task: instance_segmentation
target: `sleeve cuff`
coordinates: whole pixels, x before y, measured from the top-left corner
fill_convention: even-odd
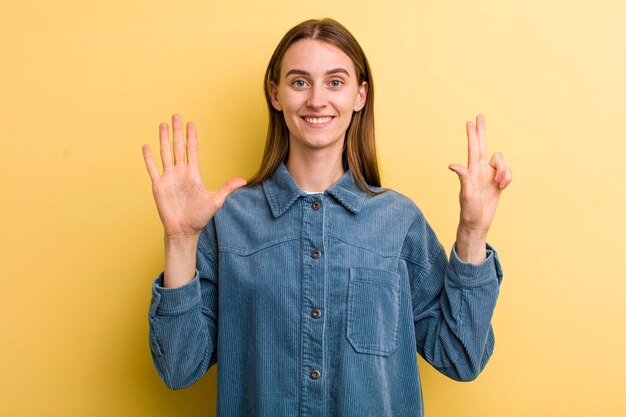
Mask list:
[[[503,276],[501,267],[497,253],[493,247],[488,244],[486,246],[486,259],[481,263],[477,265],[460,260],[456,252],[454,244],[451,251],[449,267],[451,271],[451,276],[457,281],[464,286],[472,287],[484,285],[495,279],[500,284]]]
[[[152,295],[150,309],[150,316],[153,317],[156,315],[174,315],[183,313],[195,307],[201,303],[201,291],[198,271],[196,271],[194,278],[189,282],[177,288],[166,288],[162,286],[163,280],[163,272],[153,281],[152,290]]]

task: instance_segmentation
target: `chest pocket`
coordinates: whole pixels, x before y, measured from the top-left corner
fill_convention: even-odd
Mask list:
[[[374,354],[384,356],[388,356],[396,350],[399,318],[399,275],[390,271],[359,267],[351,267],[349,271],[349,282],[347,310],[347,338],[355,350],[360,353]]]

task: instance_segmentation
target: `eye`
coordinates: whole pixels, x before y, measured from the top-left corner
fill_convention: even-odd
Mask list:
[[[304,80],[300,79],[295,79],[297,80],[292,81],[291,85],[297,88],[303,88],[307,86],[307,84]]]
[[[333,79],[335,80],[331,80],[329,84],[330,84],[330,86],[334,88],[338,88],[342,86],[344,82],[338,79]]]

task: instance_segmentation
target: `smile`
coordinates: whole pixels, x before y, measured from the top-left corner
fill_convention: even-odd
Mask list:
[[[323,126],[329,123],[333,118],[333,116],[326,116],[324,117],[302,117],[302,118],[307,124],[319,127]]]

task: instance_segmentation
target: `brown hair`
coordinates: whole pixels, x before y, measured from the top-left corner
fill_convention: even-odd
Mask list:
[[[353,179],[369,194],[379,194],[369,189],[368,185],[381,187],[375,146],[374,109],[374,86],[368,62],[362,49],[351,33],[341,23],[329,18],[318,20],[307,20],[290,29],[279,43],[270,60],[264,78],[264,89],[269,112],[269,122],[264,153],[259,171],[249,180],[248,185],[256,185],[271,177],[279,166],[287,158],[289,146],[289,132],[282,113],[273,107],[270,96],[270,83],[279,84],[282,59],[289,47],[296,42],[303,39],[311,39],[323,41],[335,46],[345,53],[353,62],[359,86],[364,80],[369,85],[365,105],[360,111],[353,113],[351,122],[347,130],[342,158],[344,169],[349,169]]]

